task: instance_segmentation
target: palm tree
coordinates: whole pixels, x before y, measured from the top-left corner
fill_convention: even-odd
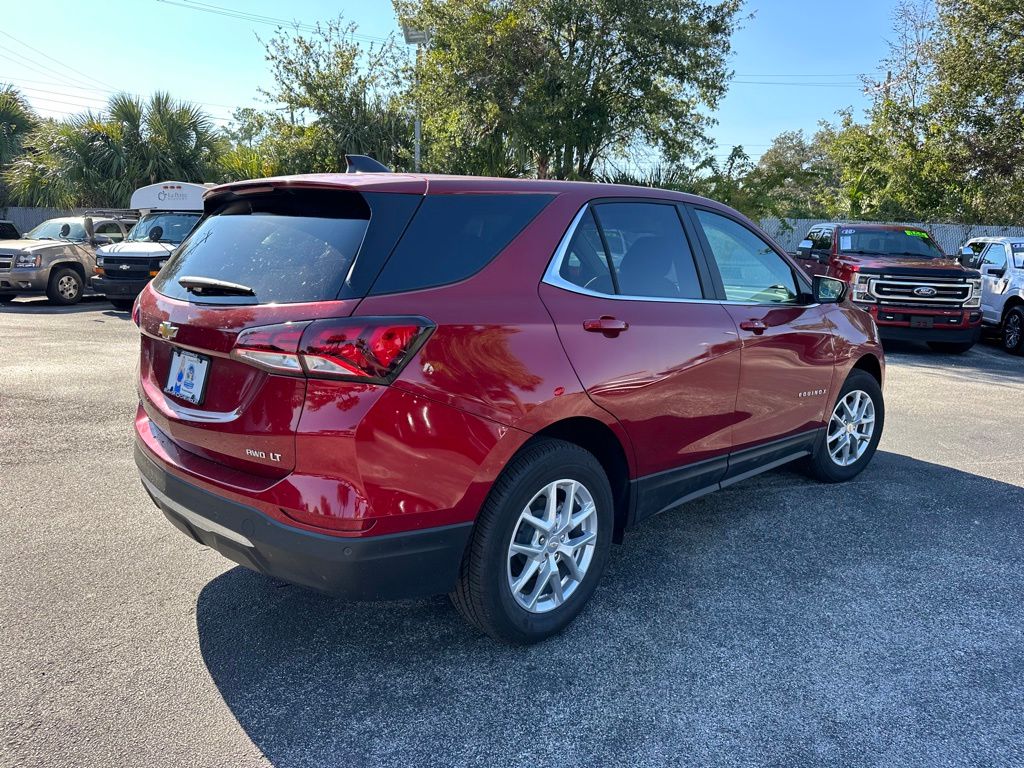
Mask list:
[[[10,85],[0,85],[0,168],[6,167],[11,161],[21,153],[24,140],[37,123],[37,117],[27,101],[19,91]],[[0,181],[0,205],[6,201],[7,191]]]
[[[226,150],[226,143],[208,116],[194,105],[173,100],[167,93],[154,93],[147,102],[124,93],[112,97],[101,114],[85,113],[61,122],[40,124],[25,141],[26,153],[5,172],[14,199],[27,205],[126,207],[133,189],[163,180],[205,181],[217,175],[217,164]]]

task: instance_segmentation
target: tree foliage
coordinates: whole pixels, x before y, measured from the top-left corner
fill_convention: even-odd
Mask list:
[[[429,32],[430,42],[419,63],[414,97],[424,118],[428,164],[432,169],[501,175],[531,173],[543,178],[592,178],[600,164],[641,144],[658,148],[670,164],[695,155],[704,144],[709,121],[706,110],[715,108],[726,89],[730,37],[737,24],[741,0],[706,2],[693,0],[395,0],[396,10],[405,24]]]
[[[308,36],[282,28],[264,45],[274,85],[260,92],[272,106],[265,110],[246,109],[235,111],[235,124],[229,134],[234,146],[224,165],[228,178],[243,178],[254,170],[264,174],[343,171],[346,165],[344,155],[350,153],[371,155],[390,167],[401,168],[412,166],[412,121],[404,96],[409,75],[408,57],[392,37],[384,44],[364,46],[354,40],[355,26],[338,20],[319,26]]]
[[[127,206],[133,189],[167,179],[202,182],[219,175],[218,164],[226,146],[223,138],[207,116],[196,106],[175,100],[165,93],[156,93],[147,101],[123,94],[112,97],[101,115],[88,112],[61,122],[44,120],[25,137],[22,153],[3,173],[12,198],[20,204],[61,207],[88,206]]]

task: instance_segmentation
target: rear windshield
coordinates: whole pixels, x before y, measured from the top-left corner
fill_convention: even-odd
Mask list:
[[[909,258],[942,259],[946,258],[944,253],[925,231],[911,228],[890,230],[850,227],[842,227],[839,231],[839,252],[863,255],[878,255]]]
[[[536,194],[445,194],[426,197],[394,252],[371,289],[373,294],[397,293],[448,284],[467,278],[480,270],[502,251],[551,200],[552,195]]]
[[[154,288],[165,296],[200,303],[232,304],[313,302],[337,298],[353,265],[368,226],[371,211],[361,194],[345,191],[333,192],[277,189],[273,192],[230,200],[217,209],[199,225],[178,249],[154,281]],[[178,283],[185,277],[211,278],[251,288],[254,296],[210,295],[199,299]]]

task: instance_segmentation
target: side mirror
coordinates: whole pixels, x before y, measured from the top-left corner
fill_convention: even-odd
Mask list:
[[[987,274],[997,278],[1001,278],[1005,275],[1006,271],[1006,267],[991,267],[986,270],[985,274]]]
[[[797,253],[798,257],[807,259],[812,258],[813,243],[808,238],[800,242],[797,248]]]
[[[92,218],[88,216],[83,218],[83,224],[87,239],[91,241],[95,238],[95,234],[94,223]]]
[[[846,296],[848,289],[848,284],[841,280],[834,278],[822,276],[814,276],[812,279],[812,291],[815,301],[822,304],[840,303]]]
[[[958,258],[959,263],[966,268],[977,268],[978,264],[978,254],[969,246],[963,246],[960,250]]]
[[[94,235],[90,241],[92,245],[96,247],[112,244],[113,240],[109,237],[104,235]]]

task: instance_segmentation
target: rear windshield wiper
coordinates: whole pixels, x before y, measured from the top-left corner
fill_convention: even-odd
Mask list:
[[[214,278],[195,276],[184,276],[178,279],[178,283],[189,292],[198,295],[232,295],[255,296],[255,291],[247,286]]]

